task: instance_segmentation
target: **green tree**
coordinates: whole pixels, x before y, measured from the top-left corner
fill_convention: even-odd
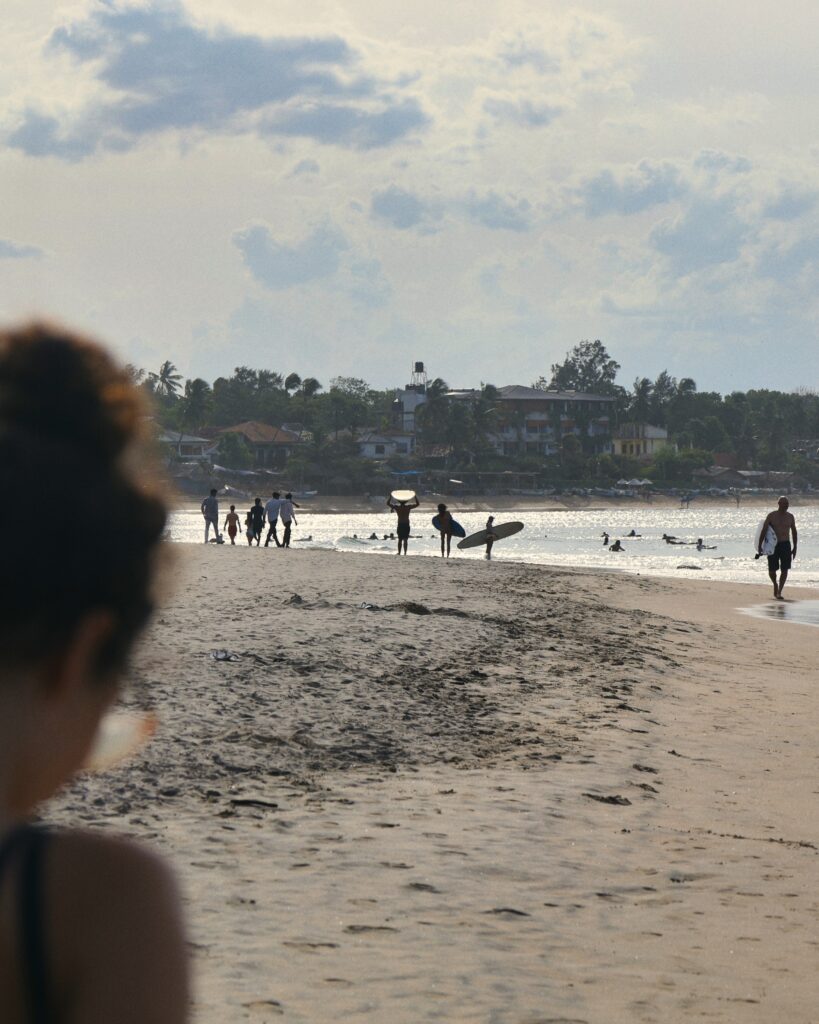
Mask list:
[[[551,377],[548,388],[561,391],[572,390],[603,395],[614,395],[622,391],[615,382],[620,366],[608,353],[600,339],[593,341],[584,340],[567,353],[565,361],[551,365]],[[541,386],[542,377],[535,386]]]
[[[195,431],[201,428],[208,418],[212,402],[212,391],[207,382],[200,378],[185,382],[184,394],[181,404],[181,424]]]
[[[242,437],[236,433],[230,432],[222,434],[217,448],[220,461],[228,468],[237,469],[246,469],[251,467],[253,463],[253,454]]]

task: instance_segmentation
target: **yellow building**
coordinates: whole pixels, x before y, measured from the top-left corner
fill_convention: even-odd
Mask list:
[[[612,437],[612,454],[648,460],[652,458],[661,450],[670,444],[667,429],[646,424],[632,423],[627,423],[619,426]]]

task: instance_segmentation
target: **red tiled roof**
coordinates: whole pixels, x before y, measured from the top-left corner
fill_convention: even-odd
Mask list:
[[[282,428],[256,421],[248,421],[220,430],[219,434],[232,433],[241,434],[247,441],[253,444],[272,444],[291,445],[299,442],[301,438],[296,434]]]

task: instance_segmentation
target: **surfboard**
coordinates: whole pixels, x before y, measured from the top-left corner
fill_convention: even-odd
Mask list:
[[[772,527],[769,525],[764,539],[762,542],[762,555],[773,555],[776,545],[776,535]],[[766,521],[762,519],[757,526],[754,535],[754,554],[759,552],[761,534]]]
[[[394,503],[403,504],[414,501],[416,497],[416,492],[412,490],[395,490],[390,493],[390,498]]]
[[[499,540],[513,535],[524,529],[524,524],[521,522],[514,521],[506,523],[494,525],[491,531],[483,530],[477,532],[466,537],[458,543],[457,548],[462,549],[485,545],[491,534],[496,538],[494,539]]]
[[[452,534],[457,537],[461,538],[466,537],[466,532],[462,525],[453,519],[452,522]],[[437,515],[432,518],[432,524],[436,530],[440,530],[440,517]]]

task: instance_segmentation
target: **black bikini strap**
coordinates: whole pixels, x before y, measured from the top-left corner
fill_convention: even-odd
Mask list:
[[[40,828],[28,829],[21,870],[20,901],[19,907],[22,953],[31,1024],[50,1024],[48,971],[45,951],[43,882],[43,856],[49,834]]]

